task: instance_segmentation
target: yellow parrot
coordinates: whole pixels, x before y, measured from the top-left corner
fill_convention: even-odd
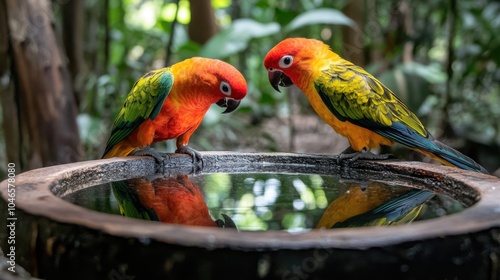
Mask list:
[[[264,65],[268,72],[269,81],[275,89],[279,91],[278,85],[287,87],[294,84],[303,91],[318,115],[337,132],[348,139],[350,147],[341,154],[339,159],[386,159],[389,155],[375,155],[369,151],[380,146],[391,146],[396,142],[421,153],[444,164],[478,172],[489,173],[485,169],[470,158],[433,138],[413,112],[388,88],[362,68],[342,58],[331,50],[329,46],[318,40],[302,38],[288,38],[279,43],[269,51],[264,60]]]

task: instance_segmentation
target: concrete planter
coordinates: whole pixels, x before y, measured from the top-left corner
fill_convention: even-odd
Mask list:
[[[184,155],[171,155],[164,160],[165,173],[195,171],[204,173],[225,172],[280,172],[287,171],[337,175],[345,179],[364,180],[378,180],[430,190],[448,195],[471,207],[457,214],[402,226],[361,228],[330,230],[318,230],[297,234],[277,231],[255,232],[237,232],[213,228],[191,227],[154,223],[91,211],[64,201],[59,197],[87,187],[112,181],[155,174],[155,160],[147,157],[133,157],[81,162],[33,170],[16,176],[16,208],[15,213],[16,263],[25,268],[35,276],[50,279],[320,279],[347,278],[351,279],[372,278],[423,279],[500,279],[500,180],[496,177],[443,166],[414,162],[384,161],[358,161],[348,165],[338,165],[336,157],[304,154],[204,152],[204,168],[200,170],[192,166],[190,158]],[[7,180],[1,183],[0,215],[7,218]],[[2,238],[1,245],[5,254],[9,254],[9,228],[1,227],[0,232]]]

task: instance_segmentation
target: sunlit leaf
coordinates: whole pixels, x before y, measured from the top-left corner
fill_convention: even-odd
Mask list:
[[[212,0],[212,5],[215,9],[226,8],[230,6],[231,4],[231,0]]]
[[[308,11],[303,13],[298,16],[287,25],[284,29],[285,32],[289,32],[300,28],[305,26],[319,24],[348,25],[346,26],[356,27],[355,22],[345,15],[339,10],[326,8],[322,8]]]
[[[276,23],[270,23],[266,24],[260,23],[251,19],[239,19],[234,21],[228,29],[224,30],[209,40],[202,49],[200,55],[204,57],[215,58],[223,58],[239,52],[246,49],[251,39],[272,35],[280,31],[280,26]]]
[[[155,2],[149,1],[145,1],[137,8],[131,9],[133,8],[129,7],[129,11],[126,15],[126,21],[131,24],[145,29],[149,29],[153,27],[156,23],[157,15],[156,11],[158,7]]]
[[[160,15],[162,19],[168,22],[173,22],[176,17],[176,11],[177,13],[177,21],[182,24],[187,24],[190,22],[191,16],[189,6],[189,2],[185,0],[180,0],[179,3],[178,9],[175,3],[168,3],[167,5],[163,6]]]

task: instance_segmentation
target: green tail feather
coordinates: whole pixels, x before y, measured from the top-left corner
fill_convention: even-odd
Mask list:
[[[468,170],[477,171],[482,173],[489,174],[487,170],[478,164],[473,160],[467,156],[452,148],[445,145],[437,140],[430,141],[438,148],[434,151],[431,151],[434,155],[460,168]]]

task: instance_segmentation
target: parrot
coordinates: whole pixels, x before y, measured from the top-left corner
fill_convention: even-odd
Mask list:
[[[247,93],[247,86],[245,78],[236,68],[229,64],[220,60],[198,57],[193,57],[164,68],[150,71],[135,82],[115,120],[102,158],[106,158],[126,156],[130,154],[153,156],[157,162],[162,162],[162,156],[149,146],[153,143],[176,138],[176,152],[191,155],[193,162],[202,160],[201,153],[187,145],[191,136],[201,123],[205,114],[213,103],[226,108],[223,113],[229,113],[235,110]]]
[[[364,188],[356,183],[349,184],[345,193],[331,202],[316,225],[316,229],[323,228],[358,227],[365,226],[378,226],[408,223],[414,220],[420,212],[424,203],[435,195],[433,192],[417,189],[413,189],[409,191],[405,189],[394,189],[377,182],[373,182]]]
[[[124,181],[120,181],[111,183],[113,193],[118,203],[121,215],[128,217],[154,221],[158,221],[163,223],[178,224],[196,226],[230,228],[237,228],[233,220],[225,214],[221,214],[224,220],[218,219],[214,221],[211,217],[202,193],[200,189],[190,181],[187,175],[178,175],[174,177],[161,177],[153,179],[143,178],[135,178]]]
[[[268,52],[264,59],[264,65],[268,73],[269,82],[275,90],[280,91],[279,86],[286,87],[296,85],[306,96],[316,113],[335,131],[348,139],[350,146],[339,155],[338,160],[375,159],[388,159],[389,155],[381,154],[377,155],[372,153],[371,149],[383,146],[391,146],[395,143],[399,143],[445,165],[458,167],[464,169],[488,174],[487,170],[470,158],[438,141],[429,132],[413,112],[388,88],[362,68],[342,58],[331,50],[329,46],[319,40],[306,38],[287,38],[280,42]]]

